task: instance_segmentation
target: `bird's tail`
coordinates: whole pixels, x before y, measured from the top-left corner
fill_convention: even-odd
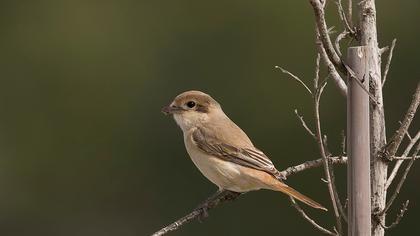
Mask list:
[[[317,202],[302,194],[294,189],[290,187],[284,183],[279,181],[277,181],[277,183],[271,188],[274,190],[282,192],[306,204],[314,208],[320,209],[325,211],[329,211],[327,209]]]

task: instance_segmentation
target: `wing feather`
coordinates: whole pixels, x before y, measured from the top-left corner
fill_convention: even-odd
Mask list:
[[[192,134],[193,141],[194,141],[200,150],[206,153],[220,158],[226,161],[232,162],[237,164],[251,168],[260,170],[269,173],[277,178],[281,178],[279,171],[275,167],[271,160],[261,151],[254,147],[253,148],[247,147],[241,148],[230,144],[224,143],[219,139],[213,136],[203,128],[197,128]]]

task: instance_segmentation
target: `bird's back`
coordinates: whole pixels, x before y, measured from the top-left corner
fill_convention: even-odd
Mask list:
[[[216,117],[214,118],[219,120],[209,123],[212,125],[208,125],[208,123],[204,124],[202,128],[206,130],[208,134],[212,134],[216,140],[220,140],[223,143],[240,148],[248,148],[253,149],[254,145],[244,131],[225,115],[224,116]]]

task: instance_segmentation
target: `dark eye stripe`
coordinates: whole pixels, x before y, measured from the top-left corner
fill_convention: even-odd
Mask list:
[[[196,111],[204,113],[207,113],[208,112],[208,108],[205,106],[201,105],[197,105]]]

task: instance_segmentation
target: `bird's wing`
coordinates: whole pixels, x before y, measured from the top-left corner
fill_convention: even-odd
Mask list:
[[[208,154],[212,155],[227,161],[251,168],[260,170],[268,173],[272,175],[277,178],[283,178],[275,167],[270,159],[261,151],[254,147],[253,148],[247,147],[237,147],[231,144],[224,143],[219,139],[210,134],[210,132],[206,132],[206,129],[201,128],[197,128],[192,134],[192,138],[200,150]]]

